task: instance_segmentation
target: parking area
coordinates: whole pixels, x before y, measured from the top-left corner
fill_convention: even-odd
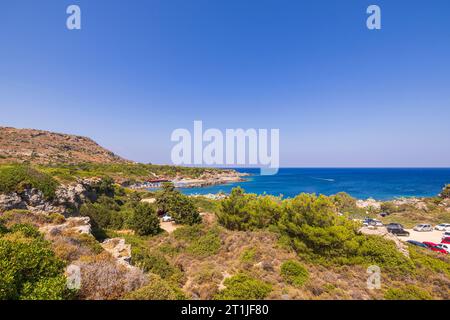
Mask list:
[[[412,240],[413,240],[421,242],[427,242],[440,243],[444,231],[440,231],[434,230],[430,232],[419,232],[415,231],[412,229],[404,229],[410,233],[410,237],[403,236],[399,237],[397,237],[403,241]]]

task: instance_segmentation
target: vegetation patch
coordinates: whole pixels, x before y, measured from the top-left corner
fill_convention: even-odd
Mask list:
[[[224,281],[225,289],[221,290],[215,297],[215,299],[220,300],[261,300],[267,297],[272,290],[272,286],[269,284],[260,280],[251,277],[243,273],[241,273],[228,278]]]
[[[0,166],[0,193],[10,193],[12,192],[21,193],[28,188],[34,188],[40,190],[44,195],[46,199],[52,199],[55,195],[55,193],[58,183],[49,175],[33,168],[27,165],[18,164],[16,165],[12,165]]]
[[[182,291],[178,288],[172,285],[168,282],[155,275],[151,275],[149,278],[149,284],[135,291],[129,293],[125,295],[125,300],[183,300],[186,298]]]
[[[49,243],[43,239],[42,235],[32,225],[17,225],[2,235],[0,239],[0,300],[20,299],[25,300],[57,300],[70,298],[72,293],[66,287],[66,282],[64,274],[64,265],[63,261],[57,258],[52,250]]]
[[[388,300],[431,300],[432,296],[427,291],[420,288],[414,285],[407,285],[400,288],[389,288],[385,293],[384,298]]]
[[[309,278],[309,273],[305,267],[298,262],[290,260],[285,262],[281,265],[281,269],[280,273],[284,280],[288,283],[297,287],[302,287]]]

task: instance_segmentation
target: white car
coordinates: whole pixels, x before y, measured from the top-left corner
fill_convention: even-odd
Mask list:
[[[442,241],[445,237],[446,238],[450,237],[450,231],[447,231],[442,234],[442,239],[441,239]]]
[[[441,244],[443,243],[439,244],[435,247],[437,247],[444,250],[448,253],[450,253],[450,245],[448,244]]]
[[[442,231],[450,231],[450,224],[445,223],[441,223],[441,224],[435,226],[435,230]]]
[[[382,227],[383,225],[384,224],[380,221],[375,219],[368,218],[363,221],[363,225],[368,227],[372,226],[373,227]]]
[[[168,215],[165,215],[162,217],[162,221],[165,222],[169,222],[173,221],[173,218],[172,217]]]
[[[416,231],[421,232],[428,232],[433,231],[433,227],[429,224],[420,224],[414,227],[415,232]]]

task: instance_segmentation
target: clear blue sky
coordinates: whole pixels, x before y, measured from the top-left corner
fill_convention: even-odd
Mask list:
[[[450,0],[380,0],[139,0],[129,1],[107,0],[28,0],[3,0],[0,7],[0,125],[43,129],[88,136],[122,156],[141,162],[170,163],[170,133],[177,128],[191,128],[194,120],[203,120],[205,127],[226,128],[279,128],[281,137],[281,166],[363,166],[450,166]],[[77,3],[82,9],[82,31],[66,30],[66,6]],[[366,7],[376,3],[382,8],[382,31],[369,31],[366,27]]]

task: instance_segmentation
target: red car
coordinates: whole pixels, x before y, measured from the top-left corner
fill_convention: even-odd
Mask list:
[[[446,244],[450,244],[450,237],[448,237],[444,238],[441,242],[441,243]]]
[[[432,249],[430,248],[437,246],[437,244],[432,242],[423,242],[423,244],[425,244],[428,248]]]
[[[431,242],[423,242],[423,244],[425,244],[430,250],[441,253],[446,254],[447,254],[447,251],[441,248],[437,247],[438,244]]]

